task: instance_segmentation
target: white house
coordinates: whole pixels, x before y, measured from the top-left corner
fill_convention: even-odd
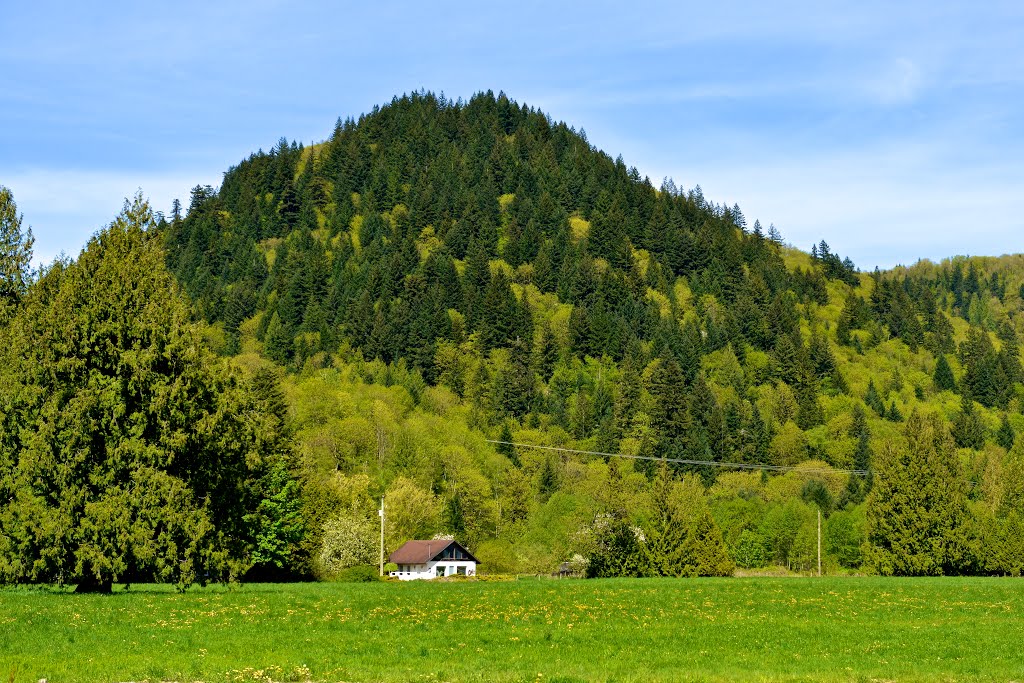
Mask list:
[[[475,576],[478,560],[460,544],[453,540],[409,540],[389,556],[389,561],[397,565],[399,570],[390,572],[390,576],[403,580],[426,579],[456,575]]]

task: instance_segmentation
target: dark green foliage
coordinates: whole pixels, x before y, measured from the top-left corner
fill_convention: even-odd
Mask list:
[[[553,462],[552,458],[549,457],[544,460],[542,468],[538,476],[538,481],[537,486],[539,493],[543,496],[549,496],[557,490],[558,486],[558,473]]]
[[[630,525],[624,520],[602,516],[595,525],[599,540],[597,549],[588,559],[586,574],[587,578],[606,578],[641,575],[644,567],[644,562],[639,539],[640,530]]]
[[[972,562],[966,542],[968,516],[966,487],[952,441],[942,421],[936,415],[925,416],[915,411],[908,419],[905,431],[907,446],[889,445],[882,454],[876,467],[878,476],[867,506],[867,563],[882,575],[938,575],[970,572]]]
[[[985,428],[980,416],[975,408],[974,401],[968,393],[964,393],[961,402],[961,408],[953,423],[952,434],[957,446],[964,448],[972,448],[978,450],[984,447],[985,439]]]
[[[577,531],[596,513],[604,464],[497,446],[505,458],[479,452],[482,433],[605,452],[757,464],[795,464],[811,458],[869,473],[851,476],[845,489],[830,484],[828,505],[817,490],[766,503],[773,473],[725,497],[752,505],[742,523],[723,522],[716,502],[714,521],[702,507],[626,505],[624,491],[598,546],[636,549],[638,556],[599,559],[596,571],[659,574],[724,573],[730,556],[745,564],[779,563],[801,571],[809,568],[809,517],[818,504],[852,516],[875,485],[871,427],[881,448],[905,413],[935,398],[918,372],[935,356],[935,390],[956,389],[947,355],[955,352],[953,316],[969,321],[959,388],[982,404],[965,403],[954,430],[958,443],[981,449],[993,409],[1015,410],[1024,394],[1016,329],[1015,269],[972,258],[860,276],[823,241],[814,247],[812,262],[785,250],[776,229],[749,228],[741,208],[720,206],[667,180],[657,191],[639,172],[593,148],[581,133],[491,92],[460,103],[417,92],[336,127],[331,139],[310,149],[285,141],[230,168],[220,189],[195,187],[187,211],[159,224],[166,264],[191,297],[212,346],[245,367],[260,365],[253,348],[280,366],[244,381],[239,374],[214,374],[235,392],[221,419],[239,409],[248,417],[178,448],[199,453],[206,437],[231,450],[254,434],[262,457],[246,459],[242,520],[224,538],[238,543],[239,568],[256,563],[251,576],[310,572],[325,521],[339,507],[339,478],[365,475],[376,489],[406,478],[432,500],[431,533],[441,528],[488,544],[518,533],[529,547],[507,566],[552,560],[548,554],[589,553]],[[970,542],[1002,548],[991,567],[1010,567],[1012,524],[986,489]],[[661,484],[653,461],[635,461],[616,475],[607,473],[644,500]],[[833,530],[835,555],[856,564],[864,525],[847,519]],[[377,392],[336,404],[319,396],[349,382]],[[0,401],[0,432],[23,434],[22,417]],[[676,463],[673,470],[699,473],[707,486],[722,472],[717,468]],[[306,424],[292,432],[277,379],[285,376],[293,416]],[[317,400],[296,398],[299,384],[317,385]],[[851,409],[853,420],[846,440],[834,431]],[[293,441],[303,455],[299,470],[285,446]],[[671,501],[683,484],[675,480],[660,493]],[[1012,445],[1012,429],[1001,428],[996,441]],[[986,452],[986,468],[1006,465]],[[22,304],[14,301],[0,315],[13,315]],[[477,435],[445,433],[471,427]],[[38,286],[40,297],[58,276]]]
[[[864,397],[865,404],[881,417],[885,416],[887,412],[885,405],[874,383],[874,379],[869,379],[869,384]]]
[[[940,354],[938,357],[933,375],[933,381],[936,388],[940,391],[955,391],[956,387],[956,383],[950,366],[945,356]]]
[[[1003,402],[1009,390],[1009,378],[987,332],[973,327],[968,332],[968,339],[961,345],[960,352],[961,361],[964,367],[964,374],[962,380],[963,390],[984,406],[992,407]]]
[[[298,564],[293,552],[302,528],[295,515],[298,492],[287,468],[288,453],[278,400],[260,387],[250,387],[206,352],[189,318],[188,307],[165,267],[148,206],[138,196],[115,222],[94,237],[76,262],[52,267],[29,294],[15,322],[3,335],[0,383],[6,388],[0,423],[0,490],[6,503],[0,511],[0,580],[7,582],[50,582],[108,589],[114,580],[156,580],[186,586],[194,582],[237,577],[253,563]]]
[[[1008,451],[1012,449],[1015,441],[1016,435],[1014,430],[1009,421],[1008,416],[1004,413],[1001,419],[1000,427],[996,433],[996,443]]]
[[[812,245],[811,254],[813,259],[820,263],[825,275],[831,279],[839,279],[854,287],[857,283],[856,268],[852,261],[848,258],[842,259],[838,254],[832,253],[829,246],[825,240],[821,240],[818,245]]]
[[[12,194],[8,188],[0,185],[0,315],[5,305],[17,303],[26,292],[33,276],[31,267],[32,251],[34,240],[31,228],[22,229],[22,217],[17,211],[17,207]]]
[[[662,319],[646,296],[648,283],[668,295],[676,275],[691,277],[696,288],[747,306],[743,335],[762,347],[769,342],[766,307],[792,284],[821,301],[825,283],[820,272],[789,277],[775,243],[741,230],[746,219],[737,205],[725,210],[706,201],[698,191],[683,194],[673,186],[660,193],[623,164],[593,149],[578,133],[532,109],[513,105],[514,115],[501,116],[503,97],[484,92],[467,102],[452,102],[428,93],[415,93],[337,127],[328,143],[311,150],[283,140],[269,153],[258,152],[228,171],[220,191],[196,187],[186,216],[167,225],[168,263],[210,320],[224,323],[229,353],[239,350],[239,324],[256,313],[263,313],[260,334],[272,359],[297,366],[319,351],[330,353],[347,340],[369,357],[390,362],[402,357],[429,377],[433,363],[432,344],[451,333],[446,324],[437,324],[447,309],[457,309],[484,349],[512,346],[518,340],[533,348],[532,311],[524,298],[512,292],[506,266],[517,268],[543,292],[554,292],[573,308],[567,352],[621,360],[629,344],[652,339]],[[680,336],[678,328],[668,336],[688,382],[695,378],[705,349],[700,330],[692,320]],[[724,317],[707,320],[709,349],[723,347],[735,333],[732,322]],[[630,247],[649,249],[652,257],[643,283]],[[590,222],[585,240],[574,234],[567,217]],[[551,357],[563,350],[545,351],[541,375],[548,378]],[[451,259],[466,260],[460,276]],[[442,243],[428,245],[427,228]],[[506,264],[488,263],[500,255]]]
[[[805,501],[817,507],[826,518],[831,511],[833,506],[833,500],[827,488],[818,480],[809,480],[804,486],[801,492],[801,498]]]
[[[702,494],[695,494],[696,482],[678,482],[663,462],[652,484],[654,516],[643,528],[632,527],[616,515],[599,517],[594,526],[598,541],[596,549],[590,556],[587,577],[642,576],[725,576],[733,574],[733,562],[723,542],[721,532],[704,503]]]
[[[498,439],[502,443],[496,444],[496,450],[500,453],[506,456],[515,467],[520,467],[521,463],[515,448],[512,444],[513,439],[513,435],[509,421],[504,421]]]

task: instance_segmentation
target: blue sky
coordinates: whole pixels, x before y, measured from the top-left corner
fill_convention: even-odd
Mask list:
[[[196,183],[218,184],[224,170],[258,148],[269,149],[281,135],[309,142],[327,137],[337,116],[355,116],[404,92],[425,88],[461,98],[484,89],[499,90],[585,130],[592,143],[659,182],[666,175],[687,188],[700,184],[708,198],[741,206],[750,222],[774,223],[788,241],[805,249],[822,238],[864,269],[956,255],[1024,252],[1024,2],[681,2],[494,3],[451,2],[415,3],[279,2],[70,3],[39,1],[5,5],[0,46],[0,184],[9,186],[37,238],[37,260],[48,261],[62,250],[74,256],[93,232],[116,215],[124,198],[140,187],[162,211]]]

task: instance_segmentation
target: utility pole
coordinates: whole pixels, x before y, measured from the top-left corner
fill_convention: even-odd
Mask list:
[[[380,576],[384,577],[384,527],[385,523],[384,500],[383,494],[381,497],[381,503],[379,511],[380,523],[380,564],[379,568]],[[819,560],[819,575],[820,573],[820,558]]]
[[[817,574],[820,578],[822,572],[821,571],[821,510],[819,506],[817,513]]]

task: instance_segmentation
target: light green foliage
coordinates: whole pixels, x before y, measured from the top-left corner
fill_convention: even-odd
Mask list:
[[[386,515],[385,538],[388,553],[394,550],[407,540],[431,538],[440,526],[441,506],[436,497],[429,491],[422,488],[413,481],[404,477],[399,477],[390,485],[384,498]]]
[[[864,506],[858,506],[853,508],[836,512],[829,516],[824,525],[823,532],[824,550],[827,555],[835,558],[840,565],[847,568],[856,568],[861,565],[865,518]]]
[[[379,549],[376,542],[376,525],[368,518],[354,511],[335,514],[324,524],[320,552],[317,558],[319,575],[325,578],[336,576],[345,570],[355,566],[375,564],[379,557]]]
[[[634,529],[659,544],[657,573],[693,573],[685,554],[708,551],[720,569],[729,558],[807,570],[815,533],[804,514],[827,501],[838,515],[824,567],[850,566],[867,527],[847,521],[871,490],[882,454],[911,449],[903,420],[921,410],[954,425],[964,472],[952,474],[952,484],[970,486],[962,572],[1011,572],[1013,511],[1003,509],[1001,479],[1024,422],[1024,377],[1019,356],[1024,258],[964,258],[862,274],[820,242],[811,255],[783,246],[778,230],[747,226],[740,207],[727,208],[668,181],[657,191],[624,164],[594,149],[578,131],[488,92],[460,103],[418,92],[337,127],[329,140],[311,149],[285,140],[229,169],[220,188],[194,187],[188,211],[159,224],[164,263],[195,301],[161,307],[187,330],[164,366],[145,357],[152,344],[141,324],[125,322],[115,343],[97,332],[111,309],[137,313],[151,290],[130,287],[134,263],[99,280],[101,306],[71,296],[49,305],[63,278],[94,263],[95,255],[54,266],[49,276],[3,304],[5,318],[18,312],[33,332],[0,326],[9,367],[0,367],[0,431],[9,454],[30,441],[61,443],[57,468],[93,452],[72,435],[97,434],[125,459],[168,429],[177,441],[154,446],[183,470],[195,467],[220,488],[215,495],[155,478],[149,492],[176,512],[175,526],[208,532],[201,515],[244,499],[244,511],[220,537],[239,546],[203,559],[231,573],[255,561],[252,577],[275,569],[309,577],[330,520],[372,518],[381,495],[397,510],[386,538],[390,549],[409,536],[444,532],[493,555],[495,569],[547,572],[572,556],[596,553],[598,525],[625,550],[642,548]],[[133,488],[105,481],[56,523],[93,539],[80,545],[82,564],[127,576],[136,570],[114,551],[135,538],[113,511],[132,503]],[[683,465],[694,502],[707,497],[710,516],[677,504],[657,483],[655,460],[605,462],[603,455],[496,448],[484,439],[500,435],[529,443],[608,453],[801,468],[796,472],[738,474],[706,465]],[[131,392],[155,376],[188,374],[190,358],[215,367],[174,396],[157,396],[152,421],[139,427]],[[24,261],[29,245],[9,194],[3,195],[4,249]],[[77,375],[76,361],[105,354],[110,343],[126,348],[124,369]],[[277,409],[245,379],[266,372],[282,378]],[[245,464],[222,469],[205,462],[208,447]],[[67,353],[66,320],[80,322],[85,340]],[[165,574],[176,560],[139,550]],[[233,358],[231,371],[213,362],[203,347]],[[633,560],[608,556],[612,573]],[[703,550],[683,546],[696,538],[710,542]],[[48,540],[27,553],[54,553]],[[837,474],[833,468],[853,468],[869,476]],[[244,479],[243,495],[224,482]]]

